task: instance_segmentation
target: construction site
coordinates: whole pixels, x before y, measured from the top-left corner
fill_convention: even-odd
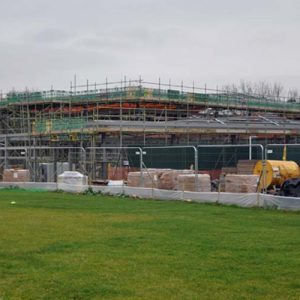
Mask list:
[[[283,99],[275,100],[264,97],[227,92],[194,86],[178,85],[167,83],[125,79],[124,81],[77,85],[75,79],[68,90],[30,91],[13,91],[1,96],[0,107],[0,174],[9,169],[21,169],[28,170],[27,181],[44,182],[56,181],[58,175],[64,171],[78,171],[87,175],[90,182],[101,182],[108,179],[122,179],[127,180],[128,172],[137,170],[151,168],[191,169],[209,174],[212,180],[218,179],[222,172],[236,173],[237,165],[249,160],[252,169],[256,161],[264,159],[266,153],[257,146],[278,145],[297,145],[300,141],[300,103]],[[300,152],[294,147],[288,153],[288,159],[300,163]],[[282,159],[284,149],[268,152],[273,155],[272,159]],[[195,160],[193,148],[198,152]]]

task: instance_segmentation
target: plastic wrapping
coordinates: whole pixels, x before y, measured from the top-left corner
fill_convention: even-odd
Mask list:
[[[88,188],[87,183],[87,176],[75,171],[65,171],[65,172],[58,176],[58,180],[57,184],[59,190],[63,190],[69,192],[82,192],[86,190]]]
[[[277,196],[265,194],[260,194],[260,202],[262,207],[263,207],[281,210],[298,211],[300,210],[300,198],[292,197],[287,197]]]
[[[249,175],[231,174],[227,174],[225,177],[225,192],[234,193],[256,193],[257,191],[257,187],[259,179],[259,175]]]
[[[6,182],[30,182],[30,174],[29,170],[25,169],[4,169],[3,174],[3,181]]]
[[[211,192],[211,184],[210,175],[206,174],[196,174],[198,175],[192,174],[178,174],[177,179],[176,190],[185,191],[189,191],[196,192],[194,191],[203,192]]]

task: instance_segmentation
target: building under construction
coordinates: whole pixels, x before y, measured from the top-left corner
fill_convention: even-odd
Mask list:
[[[135,81],[107,82],[100,84],[89,84],[77,86],[73,83],[68,91],[55,90],[41,91],[10,92],[1,98],[0,105],[0,121],[1,165],[7,167],[18,164],[18,160],[22,160],[22,149],[39,149],[56,148],[96,147],[162,145],[183,145],[243,143],[247,143],[250,136],[255,137],[256,142],[275,143],[297,143],[300,139],[300,103],[283,100],[277,101],[258,96],[228,93],[191,86],[146,82],[140,79]],[[39,156],[45,155],[40,152]]]

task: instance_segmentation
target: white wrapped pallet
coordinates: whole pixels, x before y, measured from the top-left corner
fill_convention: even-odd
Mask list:
[[[82,192],[86,190],[87,188],[88,180],[87,176],[75,171],[65,171],[65,172],[58,176],[58,182],[57,180],[58,185],[58,189],[66,191],[75,192]]]

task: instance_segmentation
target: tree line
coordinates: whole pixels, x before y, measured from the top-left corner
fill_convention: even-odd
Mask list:
[[[271,101],[281,101],[296,102],[300,102],[300,92],[296,89],[290,89],[286,91],[284,87],[281,83],[270,83],[265,81],[253,82],[249,81],[241,80],[239,84],[230,84],[224,85],[222,89],[227,93],[241,94],[248,95],[255,97],[264,98]]]

